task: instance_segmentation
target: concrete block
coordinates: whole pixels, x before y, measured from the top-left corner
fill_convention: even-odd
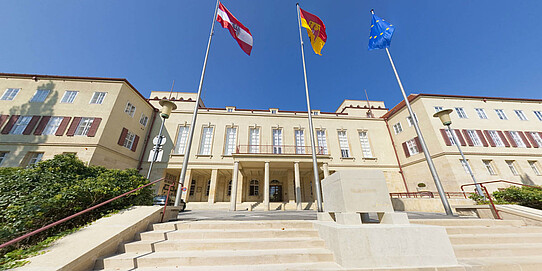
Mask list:
[[[335,221],[331,215],[330,213],[326,212],[318,212],[317,215],[317,220],[320,221]]]
[[[362,222],[361,217],[359,213],[335,213],[336,222],[339,224],[348,225],[353,225],[362,224]]]
[[[380,221],[381,224],[410,224],[408,217],[406,213],[384,213]]]

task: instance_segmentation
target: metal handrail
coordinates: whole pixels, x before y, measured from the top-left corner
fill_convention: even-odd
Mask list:
[[[122,194],[104,202],[98,204],[72,215],[57,221],[49,224],[31,232],[2,244],[0,245],[0,249],[5,247],[16,243],[34,235],[43,231],[72,219],[83,214],[100,207],[106,204],[130,194],[150,185],[154,184],[165,179],[166,178],[161,178],[154,181]]]
[[[421,191],[417,192],[397,192],[389,193],[390,197],[403,198],[412,198],[410,197],[416,198],[420,198],[425,197],[434,198],[439,196],[439,194],[431,191]],[[444,193],[447,198],[462,196],[466,193],[464,192],[446,192]]]

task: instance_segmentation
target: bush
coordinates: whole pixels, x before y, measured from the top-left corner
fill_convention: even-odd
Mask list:
[[[87,166],[72,154],[56,155],[53,159],[43,161],[30,168],[0,168],[0,242],[4,243],[12,239],[107,200],[148,183],[147,179],[142,176],[134,169],[122,170],[108,169],[97,166]],[[0,255],[17,248],[23,248],[35,244],[53,235],[85,224],[113,211],[123,209],[135,205],[152,205],[152,190],[147,187],[118,200],[117,200],[20,242],[12,247],[0,251]]]
[[[525,186],[519,187],[514,186],[494,192],[493,195],[498,201],[505,201],[510,203],[538,209],[542,210],[542,187],[523,187]]]

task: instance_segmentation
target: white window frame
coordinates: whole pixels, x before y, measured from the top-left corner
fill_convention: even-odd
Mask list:
[[[419,147],[417,145],[415,139],[411,139],[411,140],[406,141],[407,146],[410,156],[412,156],[416,154],[420,153]]]
[[[341,158],[351,158],[350,152],[349,150],[349,146],[347,132],[346,130],[340,130],[337,132],[341,154]]]
[[[457,130],[453,130],[455,135],[455,140],[452,135],[448,129],[447,129],[445,130],[450,142],[451,142],[452,146],[457,144],[460,142],[456,142],[456,140],[459,141],[459,137],[458,132]]]
[[[470,138],[474,146],[483,146],[482,142],[478,134],[475,130],[466,130],[468,135]]]
[[[541,120],[542,122],[542,111],[533,111],[533,112],[540,122]]]
[[[393,125],[393,128],[396,135],[402,132],[403,131],[402,126],[400,122],[397,122],[397,123]]]
[[[497,132],[496,130],[488,130],[488,133],[493,141],[495,143],[496,147],[504,147],[505,145],[500,136]]]
[[[531,132],[530,131],[531,135],[538,145],[538,146],[542,148],[542,138],[538,132]]]
[[[529,164],[531,168],[535,174],[535,175],[540,176],[542,175],[541,171],[538,164],[538,161],[528,161]],[[1,161],[0,164],[1,166]]]
[[[468,117],[463,107],[456,107],[454,108],[459,118],[464,119],[468,119]]]
[[[61,103],[74,103],[74,101],[77,96],[79,92],[79,91],[70,90],[66,90],[61,100]]]
[[[294,129],[294,135],[296,147],[296,154],[306,154],[305,145],[305,141],[304,130],[302,129]]]
[[[363,157],[366,158],[374,158],[373,153],[371,149],[371,146],[370,141],[368,135],[368,131],[366,130],[361,130],[363,131],[358,131],[358,134],[360,141],[362,152]]]
[[[249,153],[260,153],[260,127],[250,127],[249,130]]]
[[[272,128],[272,132],[273,148],[273,154],[282,154],[283,150],[283,133],[282,128]]]
[[[7,88],[4,92],[0,100],[4,100],[9,101],[13,100],[17,95],[21,89],[19,88]]]
[[[412,119],[410,115],[406,117],[407,122],[409,125],[409,127],[413,126],[414,124]],[[417,119],[417,115],[418,114],[414,113],[414,118],[417,122],[418,121]]]
[[[522,148],[526,148],[526,144],[520,136],[518,132],[516,131],[511,131],[509,132],[511,136],[517,145],[517,146]]]
[[[42,160],[44,152],[31,152],[29,158],[28,162],[26,166],[28,167],[36,164]]]
[[[128,131],[125,138],[123,145],[123,147],[124,147],[131,150],[134,142],[135,136],[135,134],[129,131]]]
[[[470,174],[468,166],[470,166],[468,159],[462,160],[464,159],[459,159],[460,163],[462,166],[465,172],[465,173]]]
[[[1,167],[6,158],[9,152],[7,151],[0,151],[0,165]]]
[[[89,103],[90,104],[102,104],[107,94],[107,92],[94,92],[94,93]]]
[[[35,102],[37,103],[44,102],[48,96],[51,91],[50,89],[37,89],[34,95],[30,100],[29,102]]]
[[[20,116],[17,120],[16,122],[11,129],[9,133],[10,134],[15,134],[19,135],[23,134],[24,131],[32,118],[32,116]]]
[[[487,115],[484,109],[482,108],[475,108],[476,113],[477,113],[479,118],[482,119],[488,119]]]
[[[212,144],[213,138],[214,126],[205,126],[207,127],[202,127],[202,131],[200,144],[199,155],[211,155],[212,151]]]
[[[251,180],[249,184],[249,196],[259,196],[259,181],[257,180]]]
[[[489,174],[493,176],[498,175],[496,171],[493,166],[493,161],[491,160],[483,160],[483,163],[487,170]]]
[[[175,147],[175,154],[177,154],[184,155],[185,153],[187,142],[190,125],[183,125],[178,127],[177,132],[177,139]]]
[[[94,118],[81,118],[81,119],[76,130],[74,134],[76,136],[86,136],[94,120]]]
[[[506,162],[509,168],[514,176],[518,176],[520,175],[518,170],[517,169],[515,165],[515,160],[508,160],[504,161]]]
[[[225,142],[224,155],[231,155],[236,152],[237,131],[237,127],[233,126],[234,127],[230,126],[231,127],[226,127],[226,131]]]
[[[148,120],[149,119],[148,116],[147,116],[143,113],[142,113],[140,118],[139,123],[145,127],[147,126]]]
[[[193,179],[190,185],[189,197],[190,196],[194,196],[196,193],[197,187],[196,189],[197,181],[198,180]]]
[[[316,153],[323,154],[328,154],[327,139],[326,134],[326,130],[324,129],[318,129],[316,130],[317,138],[317,146],[318,146],[320,151]]]
[[[437,113],[443,110],[443,107],[441,106],[434,106],[435,113]]]
[[[528,120],[526,116],[523,111],[524,110],[514,110],[515,113],[519,119],[523,121],[527,121]]]
[[[54,135],[58,129],[64,117],[51,117],[48,121],[48,122],[42,133],[44,135]]]
[[[125,108],[124,112],[128,114],[131,117],[133,117],[135,113],[136,109],[136,108],[132,103],[128,101]]]
[[[206,190],[206,196],[209,197],[210,193],[211,180],[209,179],[207,183]]]
[[[508,118],[503,109],[495,109],[495,111],[497,115],[500,118],[498,119],[504,120],[508,120]]]

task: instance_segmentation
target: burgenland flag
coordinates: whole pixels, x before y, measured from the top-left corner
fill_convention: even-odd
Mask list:
[[[381,49],[388,48],[390,45],[392,36],[396,27],[387,22],[374,14],[373,13],[369,41],[368,50]]]
[[[249,29],[239,22],[225,7],[222,3],[219,3],[219,8],[217,12],[217,21],[221,24],[223,28],[229,28],[230,33],[233,37],[237,41],[241,48],[246,54],[250,55],[253,45],[253,39]]]
[[[321,51],[327,39],[327,36],[325,30],[325,26],[320,18],[300,8],[300,15],[301,23],[302,27],[306,28],[314,51],[316,54],[321,55]]]

